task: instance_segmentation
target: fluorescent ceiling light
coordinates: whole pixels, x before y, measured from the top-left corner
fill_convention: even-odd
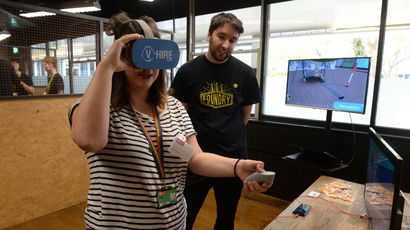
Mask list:
[[[142,1],[149,2],[153,2],[155,0],[139,0]]]
[[[100,11],[101,9],[94,7],[74,7],[76,8],[71,8],[61,9],[61,11],[63,11],[73,13],[91,12],[96,11]]]
[[[60,10],[62,11],[73,13],[77,13],[88,12],[100,11],[101,9],[101,7],[98,1],[98,0],[91,5],[80,7],[78,7],[66,8]]]
[[[48,16],[52,16],[57,14],[43,11],[37,11],[39,12],[23,13],[19,14],[19,16],[30,18],[37,17]]]
[[[11,34],[6,30],[4,30],[4,31],[0,33],[0,41],[5,39],[11,36]]]

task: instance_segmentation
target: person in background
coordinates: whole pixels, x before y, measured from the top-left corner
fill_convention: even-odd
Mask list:
[[[20,83],[20,81],[17,76],[10,62],[10,61],[0,57],[0,96],[13,96],[13,85],[21,84]]]
[[[187,110],[197,133],[198,143],[204,151],[211,152],[227,157],[247,159],[246,127],[253,104],[261,102],[261,95],[255,74],[252,68],[231,55],[243,30],[242,22],[234,15],[230,13],[219,13],[212,18],[207,37],[209,44],[208,51],[180,67],[171,86],[171,91],[176,98],[180,100]],[[204,177],[189,170],[186,181],[185,194],[188,206],[187,229],[192,229],[196,217],[210,189],[213,188],[217,205],[217,218],[213,229],[234,230],[234,219],[243,184],[241,180],[235,177],[217,178]]]
[[[49,76],[48,80],[48,84],[46,88],[46,92],[43,94],[63,94],[64,90],[64,84],[63,79],[60,74],[57,73],[57,68],[56,70],[57,64],[57,60],[55,57],[47,56],[43,59],[43,64],[46,71],[48,72]]]
[[[130,19],[126,13],[121,13],[111,17],[106,29],[107,35],[115,35],[115,40],[104,59],[99,63],[87,89],[82,98],[74,104],[69,113],[72,140],[85,152],[90,168],[90,186],[85,217],[87,229],[185,229],[186,217],[186,203],[183,193],[187,168],[198,174],[213,177],[232,177],[237,176],[243,180],[255,171],[263,172],[264,162],[223,157],[215,154],[203,152],[198,144],[195,131],[184,107],[176,98],[167,95],[166,86],[165,69],[142,69],[134,66],[130,52],[132,41],[144,38],[161,38],[153,18],[145,16],[137,20]],[[177,142],[191,145],[193,153],[190,159],[184,159],[168,149],[178,135],[181,140]],[[254,182],[243,182],[246,189],[257,193],[266,191],[270,186],[266,184],[260,185]]]
[[[34,94],[34,90],[35,90],[33,86],[33,82],[31,77],[25,74],[20,71],[20,65],[18,61],[19,60],[12,60],[11,63],[14,68],[15,72],[17,75],[20,81],[19,84],[14,85],[14,92],[18,95],[30,95]]]

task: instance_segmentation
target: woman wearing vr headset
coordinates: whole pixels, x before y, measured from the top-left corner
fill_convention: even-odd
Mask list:
[[[242,180],[255,171],[263,171],[264,164],[260,161],[234,159],[203,152],[197,142],[196,135],[189,117],[182,104],[172,96],[168,96],[166,90],[165,73],[164,69],[142,69],[135,66],[132,59],[131,46],[134,40],[151,37],[160,38],[158,30],[153,19],[145,16],[133,21],[124,12],[111,17],[105,32],[115,36],[115,41],[105,57],[99,64],[91,81],[84,95],[71,109],[69,115],[72,139],[85,152],[90,168],[90,184],[87,207],[85,213],[85,221],[88,229],[122,228],[145,229],[185,229],[186,204],[183,194],[187,167],[198,174],[214,177],[240,177]],[[190,144],[194,149],[192,157],[187,161],[169,152],[169,148],[177,135],[187,141],[181,145]],[[257,193],[266,191],[270,186],[266,184],[260,185],[255,182],[243,182],[246,189]]]

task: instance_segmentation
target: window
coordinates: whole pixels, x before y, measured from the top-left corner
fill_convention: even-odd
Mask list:
[[[43,65],[43,60],[46,55],[46,50],[44,49],[39,49],[33,47],[41,47],[42,44],[37,44],[32,46],[31,53],[31,57],[33,68],[33,74],[32,78],[34,86],[47,86],[47,73],[44,68]],[[45,48],[45,44],[43,42],[43,44]]]
[[[73,39],[73,93],[79,94],[84,93],[93,75],[94,71],[91,71],[91,68],[95,70],[96,62],[96,35],[92,35]]]
[[[102,39],[103,45],[103,49],[102,54],[103,52],[103,58],[106,55],[112,45],[114,41],[114,36],[112,35],[113,36],[108,36],[104,31],[103,33],[103,41]]]
[[[67,39],[62,39],[55,42],[49,42],[56,44],[56,48],[57,64],[57,72],[62,76],[64,83],[64,94],[69,94],[70,92],[70,81],[68,68],[69,68],[68,50],[68,46]]]
[[[382,74],[376,115],[376,125],[393,128],[410,129],[410,108],[408,104],[410,100],[410,18],[410,2],[406,0],[390,0],[388,6],[384,47],[383,54],[383,63],[381,73]]]
[[[167,20],[165,21],[157,22],[157,28],[163,31],[167,31],[171,32],[174,31],[173,24],[174,23],[175,23],[175,32],[173,37],[173,41],[176,42],[179,48],[180,54],[179,61],[174,71],[174,75],[180,66],[187,62],[187,53],[186,55],[187,49],[186,39],[187,33],[187,18],[179,18],[174,21],[173,23],[173,20]],[[163,39],[167,39],[171,40],[171,34],[162,32],[161,34],[161,38]],[[170,78],[168,82],[168,86],[170,86],[171,80],[175,76],[172,76],[171,70],[167,70],[167,73]]]
[[[371,71],[367,97],[366,114],[351,114],[353,123],[364,124],[370,124],[371,105],[375,75],[375,69],[381,8],[381,0],[359,0],[355,1],[319,0],[302,0],[271,4],[270,9],[268,50],[266,68],[264,76],[264,87],[263,92],[264,98],[262,115],[319,120],[326,120],[326,112],[322,110],[287,106],[285,104],[287,76],[288,60],[293,59],[302,59],[348,57],[371,57]],[[349,113],[334,112],[332,121],[350,123]]]
[[[225,12],[233,13],[236,16],[243,22],[244,32],[241,36],[235,49],[236,51],[243,50],[250,50],[254,49],[259,48],[260,32],[260,13],[261,9],[260,5],[255,7],[252,7],[234,10]],[[211,19],[214,15],[219,14],[218,13],[196,16],[195,21],[195,53],[203,53],[207,51],[208,47],[208,43],[206,39],[208,34],[208,31]]]

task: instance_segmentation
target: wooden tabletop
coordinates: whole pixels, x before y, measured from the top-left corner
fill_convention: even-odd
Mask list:
[[[326,176],[321,176],[292,203],[280,214],[278,218],[274,220],[264,228],[264,230],[285,229],[289,230],[294,229],[313,229],[317,230],[322,229],[343,230],[347,229],[352,230],[370,229],[368,221],[357,216],[346,214],[341,211],[332,205],[333,204],[346,212],[361,215],[365,215],[366,211],[363,196],[364,185]],[[319,198],[306,197],[311,191],[320,192],[320,189],[335,181],[339,181],[352,186],[352,193],[353,201],[346,201],[341,199],[328,197],[322,193]],[[300,203],[308,204],[313,207],[305,217],[289,218],[285,218],[291,216],[296,216],[292,213]]]

